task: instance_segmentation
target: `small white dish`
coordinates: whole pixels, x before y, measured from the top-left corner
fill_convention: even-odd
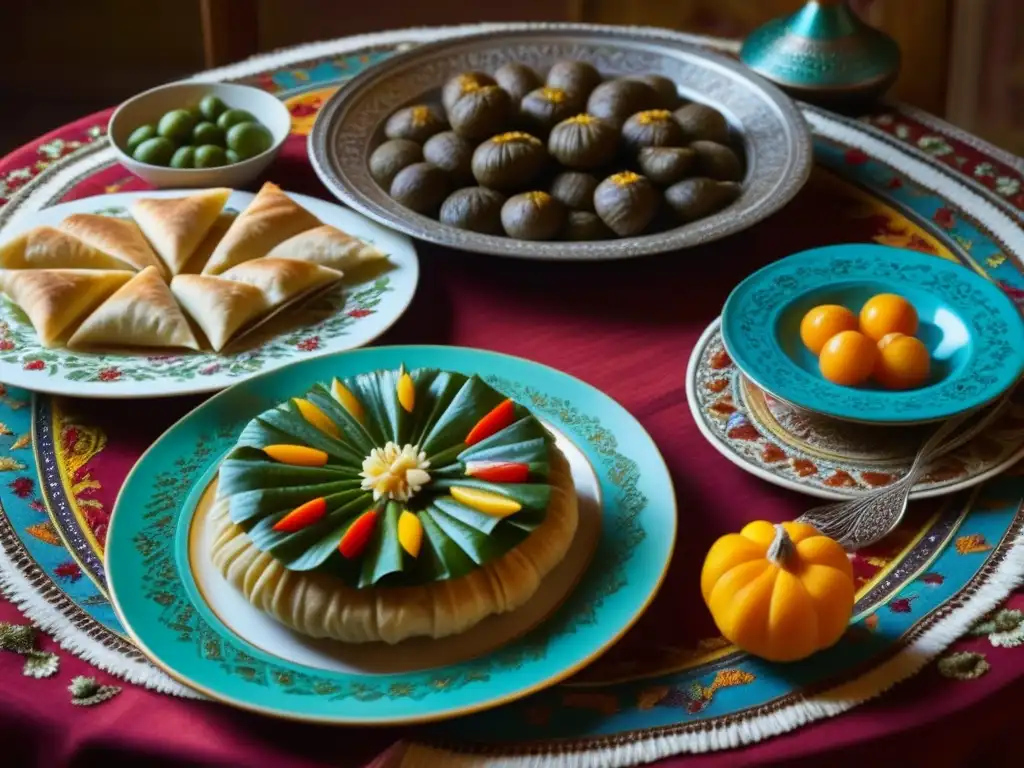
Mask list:
[[[108,125],[108,134],[119,162],[133,173],[154,186],[166,188],[243,187],[258,177],[276,157],[291,129],[291,115],[281,100],[263,90],[248,86],[220,83],[178,82],[158,87],[139,94],[125,102],[114,112]],[[218,96],[230,109],[241,109],[249,112],[270,131],[273,141],[271,147],[259,155],[237,163],[213,168],[181,169],[154,165],[137,161],[126,150],[127,141],[133,131],[146,124],[156,124],[167,111],[193,107],[206,95]]]

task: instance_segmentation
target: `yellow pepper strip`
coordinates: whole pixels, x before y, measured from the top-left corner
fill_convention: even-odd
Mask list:
[[[403,373],[400,377],[397,384],[397,396],[400,404],[405,411],[409,413],[413,411],[415,403],[415,389],[413,381],[408,373]]]
[[[332,420],[318,407],[314,403],[302,398],[293,398],[293,402],[304,419],[312,425],[323,432],[336,439],[340,439],[341,435],[339,430]]]
[[[398,539],[401,546],[411,557],[416,558],[421,550],[423,535],[423,528],[418,516],[404,509],[399,518],[397,528]]]
[[[507,517],[521,510],[521,504],[510,498],[491,492],[469,487],[454,486],[450,490],[452,497],[461,503],[485,514],[500,517]]]
[[[345,410],[360,424],[364,424],[364,411],[362,406],[350,390],[345,387],[339,380],[335,378],[332,383],[332,393],[334,397]]]
[[[306,446],[282,444],[264,446],[263,451],[271,458],[282,463],[296,466],[319,467],[326,465],[328,458],[328,454],[321,450]]]

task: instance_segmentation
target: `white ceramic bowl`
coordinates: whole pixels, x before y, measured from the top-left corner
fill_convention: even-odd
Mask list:
[[[274,159],[290,132],[291,116],[284,104],[274,96],[258,88],[225,83],[178,82],[148,90],[124,102],[113,114],[108,125],[108,133],[119,161],[134,174],[157,187],[220,187],[239,188],[256,179]],[[132,158],[126,149],[127,140],[134,129],[147,124],[156,124],[162,115],[171,110],[195,106],[206,95],[218,96],[229,108],[247,110],[269,130],[273,138],[272,146],[261,154],[234,164],[214,168],[179,169],[142,163]]]

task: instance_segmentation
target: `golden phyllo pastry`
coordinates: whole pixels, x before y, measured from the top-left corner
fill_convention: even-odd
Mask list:
[[[203,191],[182,198],[140,198],[132,205],[131,214],[171,275],[178,274],[188,261],[217,221],[231,193],[229,189],[218,188]]]
[[[129,281],[135,273],[126,270],[62,269],[0,270],[0,290],[22,309],[31,322],[43,347],[54,347],[64,340],[80,319],[88,315],[115,291]]]
[[[183,309],[189,314],[205,335],[213,350],[219,352],[234,336],[241,329],[269,310],[269,304],[261,289],[247,283],[237,282],[214,276],[187,274],[176,276],[171,283],[171,291]]]
[[[213,252],[203,270],[203,274],[214,275],[220,274],[236,265],[265,256],[277,245],[300,233],[321,225],[319,219],[295,202],[276,185],[267,182],[250,204],[235,220]]]
[[[156,267],[152,266],[140,272],[115,292],[85,319],[68,341],[70,348],[95,347],[187,348],[196,350],[200,348],[186,318]]]
[[[86,213],[68,215],[59,225],[59,229],[77,238],[88,245],[114,257],[134,269],[141,270],[151,266],[158,268],[162,273],[166,273],[166,268],[147,241],[138,225],[132,220]]]
[[[267,258],[283,258],[310,262],[346,273],[350,272],[365,264],[385,259],[386,255],[375,247],[330,225],[322,225],[296,235],[281,243],[267,254]]]
[[[0,246],[0,269],[65,269],[134,270],[136,267],[64,231],[46,226],[40,226],[25,232]]]
[[[259,289],[266,298],[270,309],[276,308],[301,296],[307,295],[342,279],[342,273],[316,264],[279,258],[261,258],[240,264],[222,274],[222,278],[249,284]]]
[[[237,213],[224,211],[220,214],[192,255],[177,274],[201,274],[212,254],[234,221],[237,217]]]

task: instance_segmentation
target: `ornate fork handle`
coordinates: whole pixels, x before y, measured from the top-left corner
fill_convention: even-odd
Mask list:
[[[922,445],[905,475],[882,490],[868,493],[848,501],[812,508],[797,519],[815,526],[821,533],[837,540],[848,550],[861,548],[881,539],[897,526],[905,513],[910,493],[920,476],[931,461],[943,454],[952,441],[947,439],[972,416],[968,413],[949,419],[937,428]]]

